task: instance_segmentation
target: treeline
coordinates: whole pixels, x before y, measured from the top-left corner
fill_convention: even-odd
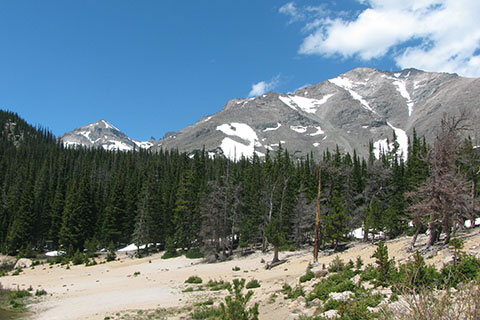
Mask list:
[[[181,248],[187,250],[206,246],[221,251],[232,250],[234,246],[247,247],[270,243],[276,247],[297,247],[313,239],[319,182],[321,180],[321,243],[336,248],[357,226],[369,231],[364,237],[380,234],[391,238],[407,232],[409,228],[408,210],[413,199],[406,197],[407,193],[423,183],[430,176],[430,167],[427,161],[428,145],[414,134],[406,163],[397,155],[398,147],[394,136],[391,150],[385,150],[379,160],[374,158],[372,145],[369,159],[362,159],[356,154],[341,154],[338,148],[333,152],[326,151],[321,161],[315,162],[310,155],[301,160],[295,160],[282,148],[262,159],[255,157],[234,162],[222,157],[209,158],[206,152],[201,150],[190,155],[173,150],[155,153],[148,151],[114,152],[101,149],[65,148],[46,130],[29,126],[14,113],[0,112],[0,245],[3,253],[14,254],[30,249],[62,248],[72,255],[77,249],[94,246],[105,247],[111,244],[118,247],[133,242],[139,245],[153,242],[163,248]],[[478,195],[478,187],[474,187],[473,193]]]

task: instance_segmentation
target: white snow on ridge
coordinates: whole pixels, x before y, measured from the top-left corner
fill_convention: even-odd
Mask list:
[[[115,130],[120,131],[120,130],[108,122],[104,120],[101,120],[101,121],[105,126],[105,128],[107,128]]]
[[[314,148],[315,147],[317,147],[321,144],[319,143],[315,142],[317,143],[313,143]]]
[[[315,136],[320,135],[326,133],[320,128],[322,127],[317,126],[319,127],[314,127],[318,130],[315,132],[308,135],[312,136]]]
[[[412,101],[411,97],[406,88],[406,84],[405,81],[401,80],[396,80],[392,83],[397,87],[397,91],[406,99],[408,108],[409,115],[410,117],[413,111],[414,102]]]
[[[233,122],[234,123],[227,124],[223,124],[217,127],[216,129],[223,132],[224,133],[231,136],[236,136],[242,139],[253,143],[254,141],[259,139],[258,138],[256,132],[248,125],[243,123],[239,123]]]
[[[125,151],[131,151],[133,148],[130,146],[122,142],[118,141],[110,141],[107,143],[102,145],[102,147],[106,150],[110,150],[110,151],[114,150]]]
[[[298,133],[305,133],[307,131],[308,127],[300,126],[290,126],[290,129]]]
[[[279,99],[288,106],[294,110],[298,111],[302,111],[314,114],[322,104],[326,103],[333,94],[329,94],[324,96],[321,100],[308,98],[299,96],[291,95],[283,96],[279,96]]]
[[[132,143],[133,141],[137,147],[144,149],[148,149],[152,147],[153,145],[153,143],[149,141],[142,141],[131,139]]]
[[[272,131],[278,130],[281,126],[281,123],[277,123],[277,127],[271,128],[267,128],[263,130],[263,132]]]
[[[78,133],[88,139],[91,143],[95,143],[94,142],[90,137],[91,131],[81,131]]]
[[[358,84],[364,84],[362,83],[355,83],[350,80],[350,79],[342,77],[338,77],[333,79],[328,80],[328,81],[345,90],[349,92],[352,97],[356,100],[360,102],[364,109],[376,114],[376,111],[375,111],[371,108],[366,100],[364,100],[362,96],[353,90]]]
[[[247,144],[242,143],[234,140],[226,136],[222,141],[220,147],[223,152],[225,156],[233,160],[237,160],[241,159],[242,155],[246,157],[252,157],[255,152],[261,157],[261,153],[255,151],[255,147],[262,146],[258,141],[258,137],[256,133],[249,125],[242,123],[230,123],[228,124],[223,124],[217,127],[216,129],[223,132],[225,134],[230,136],[234,136],[238,137],[247,142]]]

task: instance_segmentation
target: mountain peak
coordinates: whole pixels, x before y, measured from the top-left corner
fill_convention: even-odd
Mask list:
[[[107,150],[131,151],[139,148],[148,149],[153,145],[154,141],[146,141],[146,142],[135,140],[130,138],[108,121],[102,119],[64,134],[59,139],[68,147],[86,146],[87,147],[101,147]]]

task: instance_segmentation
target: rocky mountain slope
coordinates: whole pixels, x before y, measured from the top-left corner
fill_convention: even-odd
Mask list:
[[[334,150],[337,144],[342,152],[352,152],[355,148],[360,155],[367,156],[370,141],[374,142],[377,151],[388,148],[387,139],[391,142],[394,130],[401,150],[406,155],[408,137],[415,127],[420,136],[424,135],[431,140],[444,113],[454,113],[463,108],[471,110],[472,114],[480,114],[480,79],[463,78],[454,74],[432,73],[409,69],[394,73],[367,68],[358,68],[332,79],[296,91],[292,94],[282,94],[271,92],[255,98],[230,100],[221,111],[212,116],[204,118],[194,125],[170,134],[155,144],[154,148],[177,148],[182,151],[190,151],[204,147],[211,153],[222,153],[231,158],[238,158],[242,155],[250,156],[255,152],[261,156],[268,150],[276,150],[280,143],[293,154],[302,156],[311,151],[318,157],[326,149]]]
[[[153,144],[154,140],[144,142],[136,140],[130,138],[110,123],[104,120],[101,120],[73,130],[65,134],[60,137],[61,141],[68,147],[82,146],[93,147],[101,147],[107,150],[114,150],[129,151],[140,148],[149,149]]]
[[[296,157],[302,157],[311,152],[318,158],[327,149],[334,150],[337,144],[341,152],[352,152],[355,148],[360,156],[368,156],[370,140],[374,145],[376,154],[390,147],[394,131],[402,154],[406,157],[408,138],[415,128],[419,136],[425,136],[428,141],[432,139],[444,113],[456,113],[462,109],[470,110],[472,115],[480,115],[480,79],[461,77],[455,74],[423,72],[412,68],[398,72],[387,72],[369,68],[358,68],[334,78],[287,94],[271,92],[255,98],[229,100],[222,110],[178,131],[167,133],[164,138],[153,144],[152,150],[176,148],[181,151],[191,152],[205,148],[210,155],[222,154],[232,159],[239,159],[242,155],[249,157],[255,152],[262,157],[269,150],[276,151],[280,144]],[[97,146],[101,145],[107,149],[127,150],[140,145],[118,131],[115,138],[88,131],[95,123],[62,136],[62,140],[68,145],[80,144]],[[106,130],[99,121],[96,125]]]

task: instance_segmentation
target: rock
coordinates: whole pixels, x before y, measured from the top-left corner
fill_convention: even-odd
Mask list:
[[[329,298],[333,300],[342,301],[346,301],[352,297],[354,295],[353,292],[349,291],[345,291],[343,292],[333,292],[329,294]]]
[[[312,306],[322,306],[323,304],[322,300],[321,300],[318,298],[317,298],[313,300],[309,303]]]
[[[445,265],[446,265],[453,261],[453,256],[449,256],[451,255],[447,256],[446,256],[443,262]]]
[[[331,319],[336,318],[338,315],[338,310],[329,310],[321,314],[321,317]]]
[[[351,280],[353,283],[358,284],[360,283],[361,279],[361,274],[358,274],[354,276]]]
[[[318,269],[314,270],[312,269],[313,274],[314,272],[315,278],[321,278],[325,277],[328,273],[328,270]]]
[[[300,296],[296,299],[297,303],[302,304],[304,304],[306,301],[305,297],[301,296]]]
[[[374,288],[374,284],[373,286],[370,282],[366,281],[368,282],[363,282],[362,285],[364,289],[369,290]]]
[[[15,269],[20,268],[29,268],[32,264],[33,263],[31,259],[24,258],[20,258],[16,263],[14,267]]]

